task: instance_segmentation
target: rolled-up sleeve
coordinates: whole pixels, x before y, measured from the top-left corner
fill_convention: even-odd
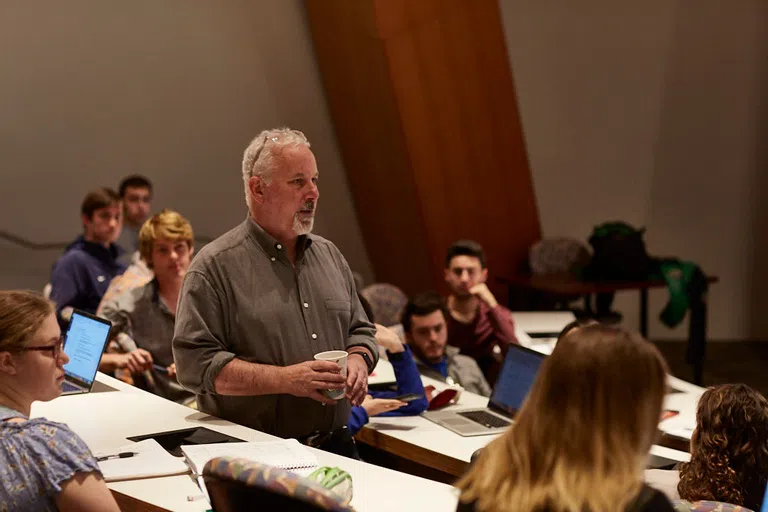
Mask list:
[[[173,341],[173,354],[179,383],[186,389],[197,394],[214,394],[216,377],[223,367],[236,357],[225,341],[225,313],[220,296],[207,277],[201,272],[191,271],[185,277],[181,292],[177,311]]]

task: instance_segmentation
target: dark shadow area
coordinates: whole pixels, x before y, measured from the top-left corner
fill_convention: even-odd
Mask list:
[[[748,317],[750,338],[757,339],[768,337],[768,57],[768,24],[762,22],[761,27],[761,37],[762,59],[755,63],[759,70],[761,95],[755,113],[757,123],[754,160],[756,164],[753,197],[754,211],[750,223],[750,230],[752,237],[752,253],[749,260],[748,287],[749,313]],[[768,3],[759,2],[758,20],[768,20]]]
[[[768,359],[768,340],[762,341],[724,341],[710,342],[707,348],[707,357],[704,365],[703,380],[703,386],[737,382],[744,383],[760,391],[763,395],[768,396],[768,374],[765,370],[765,363]],[[666,358],[672,375],[687,381],[691,381],[691,369],[685,362],[686,343],[677,341],[656,341],[655,344]]]

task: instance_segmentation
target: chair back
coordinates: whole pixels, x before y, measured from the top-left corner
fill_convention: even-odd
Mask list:
[[[578,240],[569,238],[560,237],[558,238],[545,238],[533,244],[529,250],[529,266],[533,275],[571,274],[586,267],[592,257],[586,245]]]
[[[402,311],[407,303],[408,299],[407,295],[400,289],[392,284],[384,283],[375,283],[366,287],[361,291],[361,295],[367,300],[373,312],[375,322],[385,326],[390,326],[400,323]]]
[[[672,503],[675,512],[755,512],[750,509],[740,506],[721,502],[704,500],[693,502],[685,500],[673,500]]]
[[[214,512],[231,512],[256,509],[285,512],[316,512],[320,511],[343,512],[354,512],[352,508],[343,504],[341,498],[317,484],[292,472],[244,459],[228,457],[219,457],[211,460],[204,466],[203,477]]]

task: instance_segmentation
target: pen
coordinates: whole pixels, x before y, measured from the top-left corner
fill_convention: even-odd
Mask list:
[[[120,453],[102,456],[96,458],[97,462],[100,462],[108,460],[115,459],[129,458],[139,454],[137,452],[122,452]]]
[[[153,369],[159,372],[167,374],[168,373],[168,368],[157,364],[153,364]]]

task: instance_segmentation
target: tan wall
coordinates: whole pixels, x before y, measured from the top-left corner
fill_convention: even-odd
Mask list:
[[[567,235],[586,239],[593,225],[607,220],[620,219],[648,227],[647,243],[651,253],[694,260],[723,279],[710,293],[710,336],[718,339],[751,338],[768,339],[766,262],[768,255],[766,145],[768,46],[768,4],[759,0],[724,3],[716,0],[652,0],[648,2],[500,0],[511,62],[514,70],[544,236]],[[624,293],[617,302],[632,327],[637,322],[637,297]],[[685,327],[669,332],[652,320],[650,335],[657,338],[684,337]],[[650,315],[655,318],[667,300],[665,290],[651,294]]]
[[[37,241],[68,240],[78,232],[77,206],[87,187],[116,183],[127,172],[144,172],[157,182],[157,205],[177,208],[190,218],[200,234],[215,236],[241,220],[245,213],[238,174],[242,148],[263,127],[287,124],[304,130],[312,140],[322,172],[317,232],[337,242],[353,266],[370,278],[370,267],[355,216],[316,69],[301,4],[298,0],[167,1],[141,0],[117,4],[92,0],[4,0],[0,5],[0,156],[0,226]],[[765,166],[767,33],[764,22],[768,5],[758,0],[724,3],[713,0],[652,0],[648,2],[500,0],[544,234],[586,237],[594,224],[613,218],[647,226],[650,251],[693,259],[723,279],[712,291],[710,332],[713,338],[768,338],[768,293],[763,291],[768,275],[768,240]],[[0,286],[38,286],[55,254],[41,253],[30,259],[27,252],[4,249],[0,243]],[[632,326],[636,320],[637,298],[624,294],[617,302]],[[664,290],[651,294],[651,315],[658,314],[666,299]],[[669,333],[652,321],[652,337],[684,336],[684,329]]]
[[[199,234],[217,236],[246,217],[240,167],[243,148],[261,129],[285,124],[306,132],[319,162],[321,198],[315,232],[334,240],[354,268],[370,280],[371,270],[358,226],[315,63],[300,0],[209,0],[105,2],[94,0],[4,0],[0,5],[0,156],[0,227],[38,242],[67,241],[79,233],[78,206],[86,190],[101,185],[116,186],[122,175],[139,172],[151,177],[156,186],[155,208],[172,207],[188,217]],[[56,253],[34,253],[9,249],[0,244],[0,286],[42,286]]]

